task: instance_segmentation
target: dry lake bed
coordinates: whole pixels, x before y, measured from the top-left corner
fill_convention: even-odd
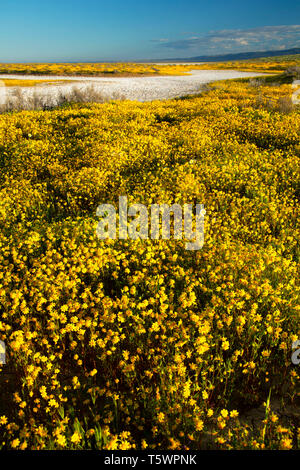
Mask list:
[[[82,90],[86,89],[92,85],[96,90],[102,93],[105,98],[120,98],[132,100],[145,101],[173,98],[199,92],[203,84],[219,80],[255,77],[266,74],[251,72],[246,72],[231,70],[192,70],[189,75],[175,76],[152,76],[130,77],[81,77],[67,76],[5,75],[0,75],[0,80],[6,79],[39,80],[44,82],[33,87],[19,87],[26,98],[36,93],[42,94],[48,100],[55,102],[60,93],[66,94],[70,93],[75,86]],[[7,95],[13,94],[15,90],[14,86],[6,89]],[[44,80],[49,80],[49,84],[45,84]],[[56,83],[51,84],[54,79]]]

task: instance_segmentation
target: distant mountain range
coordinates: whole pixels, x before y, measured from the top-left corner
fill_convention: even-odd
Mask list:
[[[282,50],[258,51],[252,52],[234,53],[219,55],[209,56],[205,55],[188,58],[181,58],[163,59],[155,60],[155,62],[218,62],[238,60],[242,60],[260,58],[267,57],[282,56],[289,55],[300,54],[300,48],[294,48],[290,49]]]

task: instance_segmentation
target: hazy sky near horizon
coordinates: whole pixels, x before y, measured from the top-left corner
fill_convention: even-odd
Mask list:
[[[153,0],[149,1],[130,0],[126,1],[116,0],[112,2],[99,0],[52,0],[48,2],[37,0],[11,0],[0,6],[0,62],[83,61],[129,60],[171,58],[263,50],[287,49],[300,46],[300,18],[300,0],[295,0],[209,0]]]

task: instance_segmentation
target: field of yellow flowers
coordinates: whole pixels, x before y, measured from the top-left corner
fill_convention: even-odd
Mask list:
[[[44,75],[95,76],[127,76],[160,75],[182,75],[187,74],[192,70],[216,70],[233,69],[242,71],[271,72],[269,73],[283,72],[289,67],[300,67],[300,55],[292,55],[288,56],[256,59],[240,61],[208,63],[169,63],[99,63],[28,63],[24,64],[0,63],[0,74]]]
[[[238,61],[230,61],[213,63],[198,65],[199,69],[207,68],[216,69],[232,69],[246,71],[273,72],[282,72],[286,71],[289,67],[300,67],[300,54],[295,55],[274,57],[270,57],[255,59],[250,59]]]
[[[12,79],[8,78],[10,79],[5,79],[0,81],[6,86],[4,87],[31,87],[42,84],[53,84],[62,83],[60,80],[60,82],[53,80],[43,80],[17,79]],[[63,83],[68,81],[67,80],[63,80]]]
[[[198,67],[184,64],[158,64],[126,63],[115,63],[111,64],[103,63],[62,63],[56,64],[52,63],[40,64],[2,64],[0,66],[0,74],[48,75],[54,75],[85,76],[125,76],[160,75],[182,75]]]
[[[300,338],[299,317],[299,195],[300,119],[299,108],[284,112],[280,103],[291,95],[291,86],[254,86],[245,80],[214,83],[202,96],[146,103],[115,101],[103,104],[77,104],[46,111],[25,111],[0,115],[0,228],[0,338],[7,346],[7,364],[0,369],[0,447],[4,449],[288,449],[300,446],[299,399],[299,366],[291,363],[292,343]],[[182,240],[98,240],[96,233],[96,207],[101,203],[118,204],[118,195],[127,195],[130,203],[203,203],[206,207],[204,248],[198,251],[186,251]],[[266,413],[257,425],[245,419],[246,413],[262,405]],[[278,410],[271,407],[274,400],[281,403]]]

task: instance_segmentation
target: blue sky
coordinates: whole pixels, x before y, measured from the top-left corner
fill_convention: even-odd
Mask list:
[[[29,61],[83,61],[128,60],[185,57],[207,54],[211,55],[234,52],[300,47],[300,18],[300,0],[271,1],[267,0],[176,0],[116,0],[112,2],[99,0],[52,0],[48,2],[39,0],[10,0],[0,6],[0,62]]]

